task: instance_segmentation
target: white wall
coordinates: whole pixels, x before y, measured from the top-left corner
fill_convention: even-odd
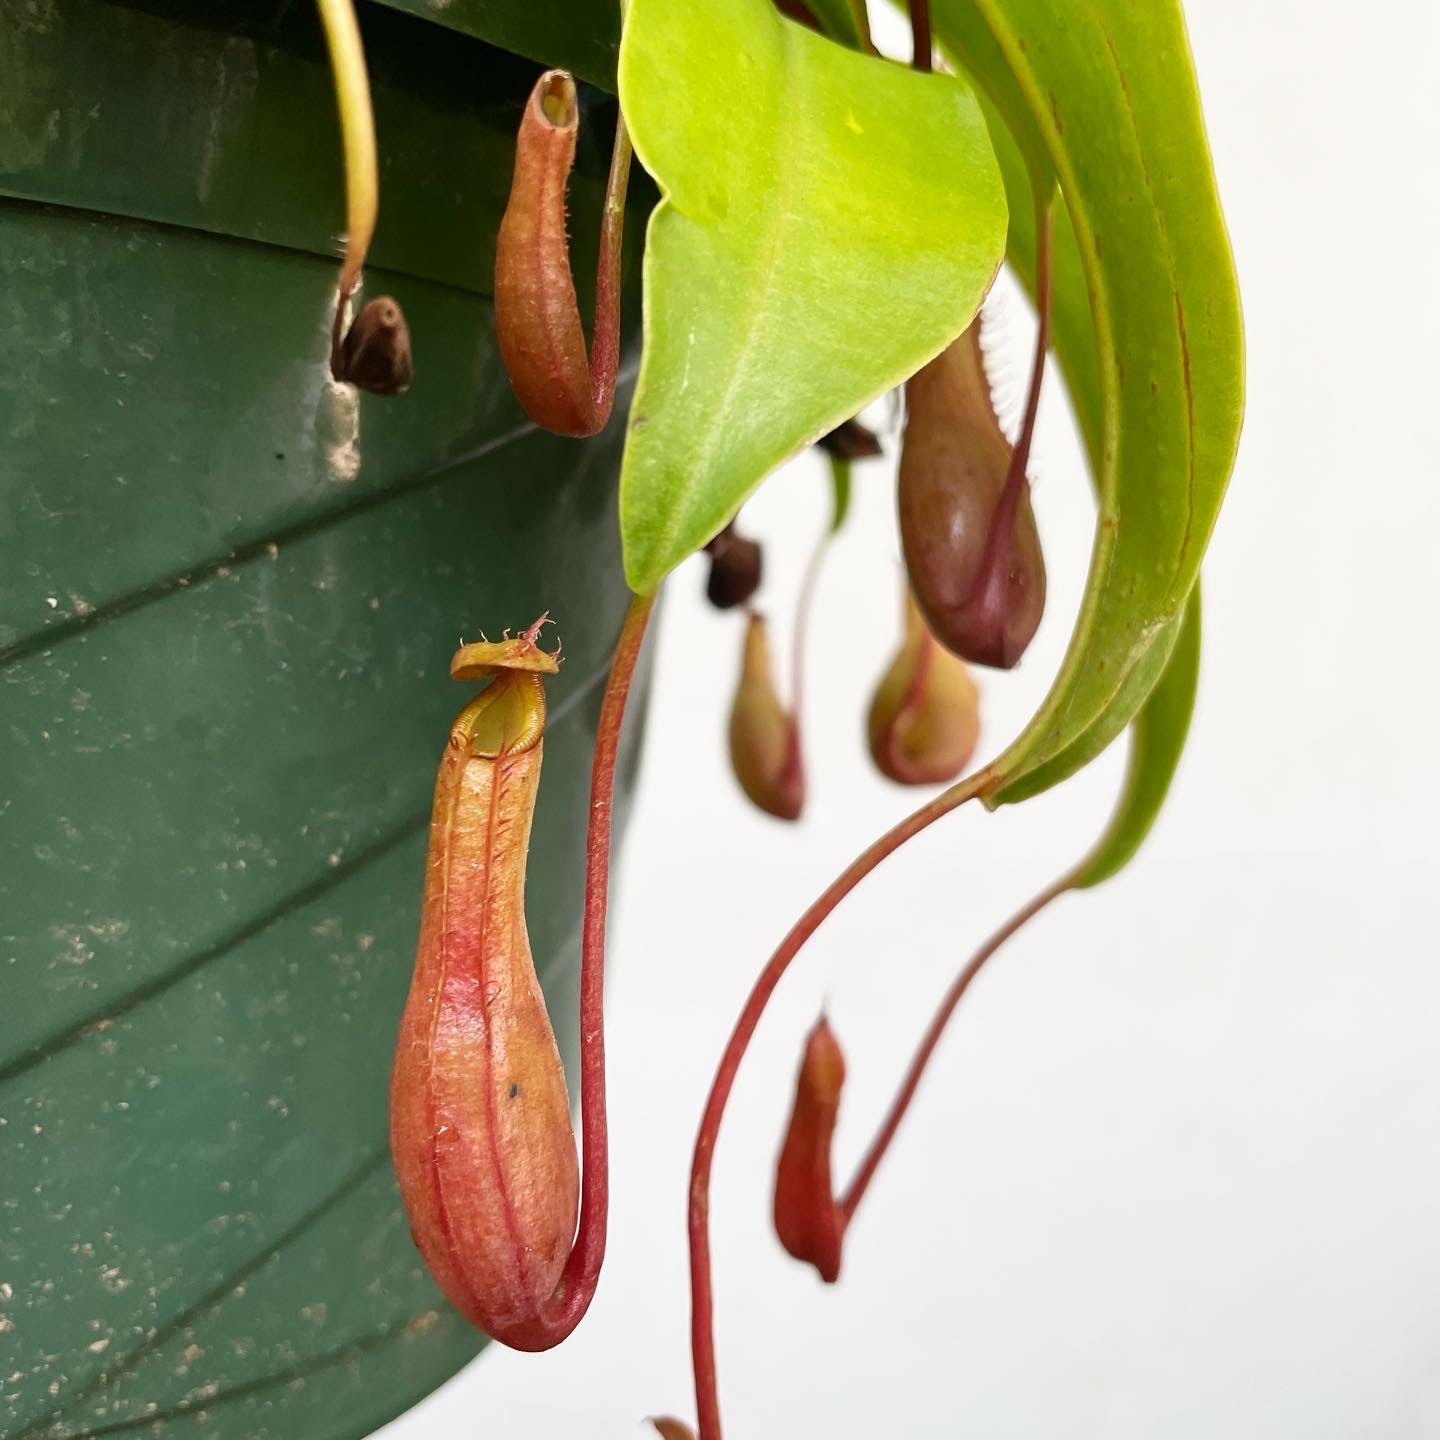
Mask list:
[[[770,1174],[803,1031],[824,997],[850,1060],[841,1168],[866,1139],[933,1000],[976,939],[1084,848],[1108,810],[1120,758],[1015,814],[957,816],[923,836],[841,909],[783,987],[740,1080],[718,1157],[715,1220],[722,1399],[733,1436],[983,1436],[987,1440],[1400,1440],[1440,1434],[1440,946],[1434,938],[1440,847],[1435,626],[1439,289],[1434,74],[1440,31],[1428,0],[1340,4],[1190,0],[1192,36],[1245,297],[1251,394],[1240,462],[1208,565],[1204,687],[1190,751],[1164,820],[1134,868],[1102,891],[1067,900],[1013,945],[973,991],[850,1238],[843,1284],[831,1291],[782,1257],[767,1228]],[[611,991],[615,1185],[610,1263],[590,1318],[563,1348],[540,1357],[493,1351],[386,1434],[386,1440],[634,1438],[649,1411],[691,1415],[683,1222],[689,1147],[712,1065],[754,971],[803,906],[850,856],[912,803],[870,772],[860,741],[862,707],[895,635],[898,574],[888,471],[859,472],[857,513],[831,559],[812,636],[810,746],[813,799],[803,824],[789,829],[747,810],[723,761],[723,720],[737,660],[740,621],[705,609],[694,562],[670,586],[642,792],[623,860]],[[985,682],[990,747],[1013,732],[1050,678],[1079,588],[1089,525],[1083,470],[1055,390],[1041,416],[1037,503],[1052,565],[1051,613],[1021,673]],[[819,465],[805,460],[770,482],[746,520],[768,543],[767,608],[786,615],[826,499]],[[1002,309],[1014,391],[1021,384],[1029,321],[1013,294]]]

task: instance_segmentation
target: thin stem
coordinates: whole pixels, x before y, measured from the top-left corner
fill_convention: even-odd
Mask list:
[[[792,745],[798,751],[802,727],[806,635],[818,580],[833,531],[828,529],[819,536],[808,560],[798,596],[793,630],[791,663],[792,683],[791,687]]]
[[[606,1102],[604,1034],[604,975],[612,806],[616,764],[628,696],[653,604],[653,596],[634,596],[631,601],[617,645],[601,707],[592,768],[579,996],[581,1145],[582,1165],[581,1200],[577,1236],[559,1285],[554,1310],[546,1316],[547,1327],[555,1332],[554,1344],[563,1340],[582,1319],[594,1295],[606,1248],[608,1213],[608,1132]]]
[[[951,984],[927,1029],[887,1115],[838,1205],[844,1225],[848,1225],[896,1134],[913,1099],[928,1063],[940,1040],[950,1018],[972,982],[987,962],[1014,934],[1058,897],[1073,888],[1078,872],[1071,870],[1035,897],[988,938],[972,957]]]
[[[612,403],[619,356],[621,283],[625,206],[633,151],[623,111],[617,104],[616,127],[605,194],[596,283],[596,312],[591,344],[592,395],[597,413],[603,411],[607,418]],[[622,34],[627,19],[629,0],[618,0]]]
[[[378,173],[374,118],[362,40],[352,0],[317,0],[333,73],[342,138],[347,204],[347,234],[332,332],[332,371],[338,356],[346,302],[357,286],[374,232],[378,210]]]
[[[1020,432],[1012,449],[1006,475],[991,521],[974,587],[966,603],[975,607],[977,613],[990,615],[1001,639],[1000,651],[991,661],[1009,668],[1019,656],[1007,654],[1004,622],[1018,512],[1028,485],[1027,471],[1049,343],[1051,300],[1051,212],[1048,198],[1037,189],[1034,193],[1036,212],[1036,286],[1037,330],[1026,404]]]
[[[623,111],[617,104],[615,133],[604,199],[595,292],[595,318],[592,332],[590,362],[593,406],[602,427],[610,413],[618,367],[621,327],[621,286],[625,208],[633,149]],[[622,32],[626,22],[629,0],[618,0]],[[647,618],[651,597],[645,601]],[[640,621],[643,638],[645,620]]]
[[[909,7],[912,36],[912,69],[928,73],[933,68],[933,48],[929,10],[929,0],[910,0]]]
[[[797,765],[802,764],[803,705],[806,640],[818,582],[831,541],[843,524],[849,501],[850,461],[831,455],[830,460],[834,490],[834,502],[830,523],[817,539],[806,566],[797,600],[792,641],[791,668],[792,674],[790,751],[786,764]]]
[[[705,1106],[693,1154],[689,1198],[689,1234],[692,1305],[691,1338],[700,1440],[721,1440],[713,1330],[713,1286],[709,1236],[709,1190],[715,1144],[738,1069],[772,993],[803,945],[858,883],[913,836],[969,800],[986,794],[1000,778],[988,767],[944,791],[876,840],[811,904],[771,956],[751,990],[725,1048]]]
[[[1036,249],[1036,291],[1037,329],[1027,399],[1021,428],[1011,457],[1006,486],[1018,486],[1026,474],[1049,344],[1051,321],[1052,227],[1050,200],[1037,189],[1035,193]]]
[[[596,282],[596,305],[591,347],[592,398],[596,412],[609,416],[617,373],[620,342],[621,281],[625,208],[633,150],[623,112],[617,110],[616,127],[605,194]]]

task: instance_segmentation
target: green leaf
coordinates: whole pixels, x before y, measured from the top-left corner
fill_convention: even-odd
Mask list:
[[[1191,721],[1198,680],[1201,634],[1200,595],[1198,584],[1189,600],[1162,675],[1132,723],[1126,778],[1117,805],[1104,835],[1077,871],[1074,882],[1077,888],[1091,887],[1115,875],[1133,858],[1161,810],[1183,751]]]
[[[1103,0],[1082,6],[1055,0],[933,0],[936,33],[1003,111],[1019,92],[1029,112],[1026,129],[1041,136],[1064,198],[1070,228],[1056,227],[1060,264],[1077,263],[1090,301],[1100,414],[1086,416],[1084,383],[1076,385],[1077,403],[1097,467],[1100,510],[1087,589],[1074,637],[1055,685],[1031,724],[996,764],[1006,779],[990,804],[1021,798],[1060,778],[1118,734],[1163,671],[1162,657],[1189,596],[1233,465],[1242,405],[1242,339],[1235,275],[1215,189],[1181,14],[1173,0],[1142,6]],[[1069,290],[1070,337],[1057,325],[1057,346],[1068,344],[1067,377],[1083,369],[1075,296]]]
[[[768,0],[632,0],[621,54],[620,91],[638,153],[665,196],[650,222],[645,263],[645,345],[622,472],[621,521],[627,576],[636,592],[651,593],[670,569],[714,534],[771,469],[919,368],[969,323],[1001,259],[1006,219],[1003,189],[977,101],[955,77],[918,74],[842,47],[777,16]]]
[[[1127,672],[1112,700],[1093,723],[1081,730],[1070,742],[1008,785],[1003,795],[1004,803],[1016,803],[1042,793],[1071,777],[1092,762],[1119,737],[1141,709],[1164,673],[1178,637],[1180,625],[1167,625]]]
[[[982,105],[997,115],[1004,130],[1010,161],[1022,165],[1029,179],[1029,187],[1018,192],[1006,181],[1013,208],[1028,215],[1034,210],[1028,194],[1032,191],[1048,196],[1055,190],[1055,174],[1046,140],[1034,121],[1027,98],[989,29],[975,18],[965,29],[965,67],[983,93]],[[958,59],[955,38],[957,15],[932,0],[932,19],[936,39],[952,60]],[[1028,198],[1022,207],[1013,206],[1020,193]],[[902,11],[908,10],[906,0],[894,0]]]
[[[1180,622],[1152,648],[1146,664],[1133,671],[1127,683],[1144,699],[1129,725],[1131,739],[1122,790],[1105,832],[1072,877],[1075,888],[1088,888],[1114,876],[1133,858],[1163,806],[1186,743],[1199,676],[1201,587],[1197,580]],[[1073,233],[1058,195],[1052,217],[1052,334],[1054,347],[1095,473],[1099,469],[1101,402],[1094,329]],[[1024,204],[1033,182],[1020,150],[997,111],[986,102],[986,112],[1013,211],[1006,259],[1033,299],[1035,254],[1034,212]],[[1031,772],[1007,791],[1006,801],[1016,802],[1056,785],[1101,753],[1120,733],[1132,708],[1133,695],[1121,694],[1102,718],[1050,761]]]

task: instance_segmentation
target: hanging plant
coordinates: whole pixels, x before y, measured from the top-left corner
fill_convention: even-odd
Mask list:
[[[774,991],[842,899],[913,836],[965,806],[1016,805],[1067,780],[1128,731],[1128,770],[1117,805],[1093,848],[975,951],[931,1020],[882,1126],[847,1186],[835,1188],[830,1148],[846,1075],[840,1040],[822,1017],[804,1042],[793,1107],[773,1180],[775,1229],[787,1251],[832,1282],[842,1270],[845,1237],[967,986],[1019,927],[1063,895],[1102,883],[1133,857],[1163,803],[1185,741],[1199,668],[1199,573],[1237,448],[1242,402],[1239,302],[1177,0],[1140,7],[1118,0],[909,0],[910,64],[874,52],[864,5],[843,0],[631,0],[560,38],[522,6],[485,7],[461,23],[535,58],[575,67],[542,73],[522,108],[492,268],[496,343],[516,399],[535,426],[565,437],[597,436],[611,424],[620,370],[626,203],[633,155],[660,193],[645,228],[638,374],[627,412],[614,523],[629,591],[596,720],[582,890],[578,1027],[551,1022],[525,923],[526,860],[547,727],[546,679],[561,668],[537,621],[514,638],[461,645],[450,675],[473,687],[440,748],[415,972],[395,1054],[388,1125],[396,1172],[418,1254],[459,1314],[494,1340],[530,1351],[561,1343],[583,1320],[605,1259],[609,1174],[603,1004],[611,822],[625,714],[656,596],[675,567],[707,550],[711,600],[736,614],[741,668],[728,731],[734,771],[745,796],[773,817],[796,819],[806,800],[803,662],[809,591],[848,509],[853,465],[881,449],[855,415],[892,391],[905,402],[896,502],[906,573],[899,649],[869,702],[869,751],[881,772],[903,786],[941,786],[843,868],[765,958],[717,1065],[679,1196],[688,1196],[695,1414],[700,1440],[722,1436],[709,1197],[720,1132],[738,1070]],[[431,373],[395,296],[374,295],[353,315],[381,196],[369,79],[351,0],[320,0],[342,127],[349,228],[329,319],[328,401],[354,449],[360,388],[408,405]],[[1021,665],[1046,603],[1044,550],[1085,546],[1084,535],[1041,535],[1030,501],[1029,458],[1040,393],[1063,378],[1082,429],[1097,503],[1087,583],[1060,671],[1029,722],[985,765],[967,772],[979,729],[977,672]],[[816,542],[794,630],[788,686],[778,680],[761,608],[762,553],[736,522],[741,506],[779,465],[812,444],[831,457],[833,519]],[[1013,438],[998,420],[986,368],[980,306],[1005,263],[1034,300],[1037,333],[1024,406]],[[575,75],[617,87],[620,106],[595,233],[580,235],[568,201],[576,154],[591,123]],[[597,260],[588,340],[571,249],[589,247]],[[577,1029],[580,1133],[577,1147],[560,1051]],[[94,1372],[87,1399],[138,1370],[140,1359]],[[687,1420],[655,1420],[668,1440],[693,1434]],[[493,633],[531,613],[487,617]]]
[[[630,652],[664,576],[699,547],[711,550],[711,592],[723,604],[745,602],[759,577],[758,559],[737,550],[734,514],[770,470],[804,446],[833,436],[864,405],[903,383],[908,413],[900,454],[898,510],[910,587],[906,644],[872,709],[872,750],[883,771],[902,781],[953,780],[974,746],[974,687],[960,660],[1009,670],[1022,658],[1045,605],[1045,567],[1029,495],[1027,461],[1053,333],[1090,445],[1099,506],[1089,579],[1065,663],[1037,714],[996,760],[957,780],[877,840],[808,908],[763,967],[724,1052],[700,1124],[689,1185],[693,1345],[699,1437],[720,1440],[708,1198],[716,1142],[737,1070],[775,986],[843,896],[916,833],[969,802],[1016,803],[1067,779],[1133,724],[1130,773],[1118,808],[1098,846],[989,940],[961,973],[923,1039],[887,1120],[847,1191],[833,1194],[829,1153],[845,1070],[839,1044],[823,1019],[809,1037],[776,1181],[775,1223],[786,1249],[836,1279],[847,1226],[874,1177],[948,1020],[973,977],[1023,923],[1062,894],[1107,879],[1134,853],[1163,799],[1186,733],[1198,661],[1198,570],[1233,461],[1241,409],[1238,305],[1177,12],[1165,7],[1138,20],[1121,5],[1072,14],[1052,0],[910,5],[914,51],[909,70],[874,56],[856,10],[832,14],[760,0],[630,0],[618,69],[622,108],[637,154],[662,191],[646,235],[645,342],[622,468],[620,527],[634,602],[610,694],[623,693]],[[777,696],[763,617],[751,611],[730,731],[731,759],[745,795],[774,817],[795,819],[805,800],[798,661],[790,708]],[[1008,250],[1038,309],[1035,355],[1017,439],[1008,440],[992,406],[978,308],[1006,252],[1006,218],[1013,226]],[[579,324],[566,321],[564,359],[538,376],[559,394],[586,373]],[[544,1117],[513,1135],[517,1157],[540,1152]],[[520,346],[510,368],[522,397],[536,387],[535,369]],[[514,322],[541,339],[550,328],[538,303]],[[564,266],[547,262],[541,272],[571,310]],[[533,243],[536,260],[561,243],[552,190],[548,241]],[[446,1132],[465,1123],[448,1109],[413,1123]],[[550,1193],[540,1172],[514,1185],[517,1197]],[[933,71],[935,41],[964,74]],[[609,776],[597,765],[595,805],[607,803]],[[581,1211],[580,1246],[602,1207]],[[837,469],[837,529],[849,477]],[[664,1435],[689,1433],[681,1420],[656,1421]],[[515,194],[530,145],[523,126]],[[592,902],[606,878],[591,868]],[[496,1300],[516,1303],[507,1278]]]

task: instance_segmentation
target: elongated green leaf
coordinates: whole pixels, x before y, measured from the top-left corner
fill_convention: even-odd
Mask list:
[[[1200,643],[1200,584],[1196,582],[1181,622],[1151,648],[1149,662],[1133,671],[1128,682],[1145,698],[1129,724],[1131,739],[1123,788],[1104,835],[1077,872],[1075,883],[1079,889],[1112,877],[1134,856],[1161,810],[1186,743],[1198,678]],[[1054,219],[1052,321],[1056,352],[1094,466],[1099,452],[1100,392],[1094,331],[1068,218],[1059,199]],[[1094,759],[1119,733],[1132,709],[1132,696],[1122,693],[1102,717],[1059,754],[1012,786],[1005,797],[1014,802],[1047,789]],[[1031,182],[1018,151],[998,115],[990,112],[991,126],[1016,221],[1010,229],[1008,260],[1033,295],[1035,230],[1030,216],[1023,209],[1023,195]]]
[[[1164,627],[1152,644],[1145,648],[1125,675],[1111,701],[1095,720],[1061,748],[1006,787],[1003,799],[1006,804],[1030,798],[1056,786],[1086,767],[1116,740],[1141,710],[1151,692],[1160,681],[1175,646],[1180,627],[1179,621]]]
[[[1061,188],[1090,302],[1099,385],[1100,421],[1087,424],[1087,439],[1098,448],[1099,515],[1089,584],[1074,638],[1056,683],[1031,725],[998,762],[1007,782],[991,800],[996,804],[1035,793],[1034,772],[1053,784],[1075,767],[1054,761],[1067,751],[1072,761],[1103,748],[1137,709],[1163,669],[1151,648],[1168,645],[1192,587],[1233,464],[1241,410],[1241,330],[1233,267],[1216,196],[1180,10],[1171,0],[1139,7],[1113,0],[1076,5],[1060,0],[934,0],[936,31],[1002,109],[1017,90],[1029,105],[1029,126],[1043,138]],[[1075,751],[1069,750],[1097,723],[1102,727]],[[995,75],[998,56],[1008,74]]]
[[[1127,684],[1145,699],[1130,724],[1131,740],[1123,789],[1104,836],[1078,872],[1077,886],[1093,885],[1116,874],[1133,857],[1161,809],[1185,745],[1198,677],[1200,638],[1200,596],[1198,581],[1179,625],[1152,647],[1147,663],[1132,671]],[[1055,354],[1069,391],[1094,472],[1098,477],[1102,460],[1102,409],[1098,346],[1078,250],[1061,196],[1052,201],[1052,335]],[[1036,231],[1033,208],[1025,205],[1034,183],[1030,167],[997,107],[986,101],[986,111],[1012,214],[1006,261],[1034,297]],[[1007,790],[1006,800],[1017,801],[1058,783],[1097,755],[1120,733],[1135,696],[1122,693],[1103,716],[1062,752]]]
[[[652,592],[667,571],[716,532],[771,469],[925,363],[970,322],[1003,254],[1006,213],[1002,185],[977,102],[965,83],[949,76],[925,76],[849,50],[777,16],[768,0],[632,0],[622,49],[619,86],[638,152],[665,195],[650,222],[645,265],[645,346],[622,472],[621,523],[628,580],[639,593]]]
[[[1080,868],[1075,881],[1077,888],[1094,886],[1118,873],[1137,852],[1162,808],[1185,745],[1193,710],[1198,680],[1201,635],[1200,596],[1198,585],[1188,602],[1162,675],[1132,722],[1129,758],[1125,782],[1107,830]]]
[[[1006,176],[1011,205],[1027,216],[1033,209],[1029,193],[1033,191],[1048,196],[1055,190],[1055,174],[1047,142],[1033,119],[1028,99],[989,29],[981,23],[971,23],[964,32],[964,67],[980,88],[984,107],[998,118],[1003,128],[1010,161],[1022,165],[1030,184],[1017,193]],[[958,55],[953,12],[931,5],[936,39],[953,61]],[[907,0],[894,0],[899,9],[908,10]],[[1022,194],[1027,203],[1015,207]]]

